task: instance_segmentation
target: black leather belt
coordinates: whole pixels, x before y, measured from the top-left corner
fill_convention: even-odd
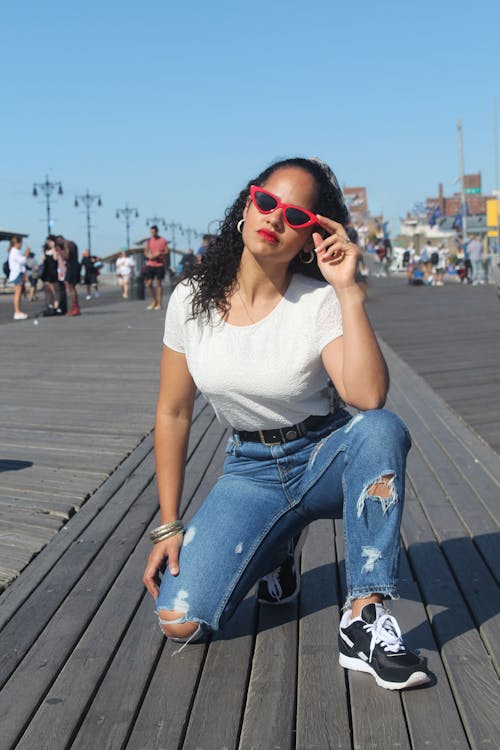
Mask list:
[[[253,431],[241,431],[233,430],[233,436],[241,442],[249,441],[252,442],[260,442],[265,445],[274,445],[292,441],[305,435],[309,429],[317,429],[331,417],[331,414],[321,416],[311,416],[302,422],[297,424],[278,428]]]

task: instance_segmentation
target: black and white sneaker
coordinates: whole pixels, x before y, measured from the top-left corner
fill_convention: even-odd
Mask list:
[[[386,689],[397,690],[424,684],[430,681],[430,676],[424,664],[424,660],[416,654],[406,649],[402,639],[400,628],[395,618],[388,613],[381,604],[371,604],[364,606],[360,618],[352,620],[350,610],[344,613],[340,624],[339,643],[339,663],[344,668],[368,673],[373,675],[378,685]]]
[[[290,542],[288,554],[279,567],[264,577],[259,581],[257,597],[259,603],[269,605],[278,605],[288,603],[294,600],[298,596],[300,589],[300,581],[299,560],[301,552],[305,539],[307,531],[305,529],[301,534],[297,536]]]

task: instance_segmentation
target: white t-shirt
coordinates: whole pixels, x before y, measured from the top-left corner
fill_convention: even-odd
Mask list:
[[[13,246],[9,251],[8,259],[9,265],[9,281],[14,281],[20,274],[25,272],[26,266],[26,257],[17,247]]]
[[[288,289],[280,302],[264,319],[248,326],[235,326],[222,321],[217,311],[212,310],[210,322],[204,315],[191,319],[191,287],[188,281],[178,284],[170,298],[165,320],[164,344],[174,350],[185,354],[190,372],[198,388],[212,405],[219,420],[238,430],[266,429],[298,423],[312,415],[326,415],[329,410],[328,376],[322,362],[321,353],[326,344],[343,334],[340,304],[332,287],[297,273],[293,277]]]
[[[119,256],[116,262],[116,274],[123,276],[128,276],[132,274],[132,270],[135,266],[134,260],[128,257],[124,258]]]

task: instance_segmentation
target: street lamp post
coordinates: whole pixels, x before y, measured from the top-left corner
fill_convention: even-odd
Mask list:
[[[172,233],[172,250],[175,251],[176,245],[176,230],[178,230],[182,233],[183,232],[183,228],[181,224],[175,222],[165,223],[165,228],[170,230]]]
[[[199,232],[190,227],[184,229],[184,233],[187,237],[188,247],[189,250],[191,247],[191,235],[195,238],[201,236]]]
[[[161,223],[164,228],[167,228],[166,220],[162,217],[154,215],[153,217],[146,219],[146,224],[149,226],[153,225],[157,226]]]
[[[89,251],[91,251],[91,214],[90,210],[93,203],[96,201],[98,206],[102,206],[102,203],[100,195],[90,195],[88,188],[85,195],[75,196],[74,206],[77,207],[79,206],[79,201],[83,203],[86,209],[87,232],[88,244],[87,242]]]
[[[462,228],[462,239],[464,247],[467,240],[467,207],[465,193],[464,159],[463,154],[463,144],[462,121],[459,119],[457,124],[459,145],[459,167],[460,171],[461,193]]]
[[[118,209],[116,211],[116,218],[118,219],[122,218],[124,220],[126,228],[126,241],[127,251],[130,247],[130,235],[131,217],[138,218],[139,216],[138,209],[129,207],[127,203],[124,208]]]
[[[33,196],[37,198],[39,189],[45,196],[46,200],[47,224],[47,234],[51,235],[51,195],[56,190],[58,195],[63,195],[63,191],[61,182],[51,182],[47,175],[44,182],[33,184]]]

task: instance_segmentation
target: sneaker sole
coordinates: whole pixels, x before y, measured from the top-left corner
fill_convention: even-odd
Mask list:
[[[430,676],[424,672],[415,672],[404,682],[390,682],[382,679],[369,664],[359,659],[353,658],[340,653],[339,656],[339,663],[343,668],[355,671],[369,673],[374,677],[376,682],[380,687],[391,690],[398,690],[425,684],[431,681]]]
[[[301,575],[299,571],[299,566],[300,556],[308,533],[308,529],[306,526],[299,536],[299,540],[294,551],[294,559],[296,575],[296,588],[293,594],[285,599],[281,599],[276,601],[270,601],[257,598],[257,603],[268,606],[278,606],[292,602],[297,598],[300,592],[301,582]]]

